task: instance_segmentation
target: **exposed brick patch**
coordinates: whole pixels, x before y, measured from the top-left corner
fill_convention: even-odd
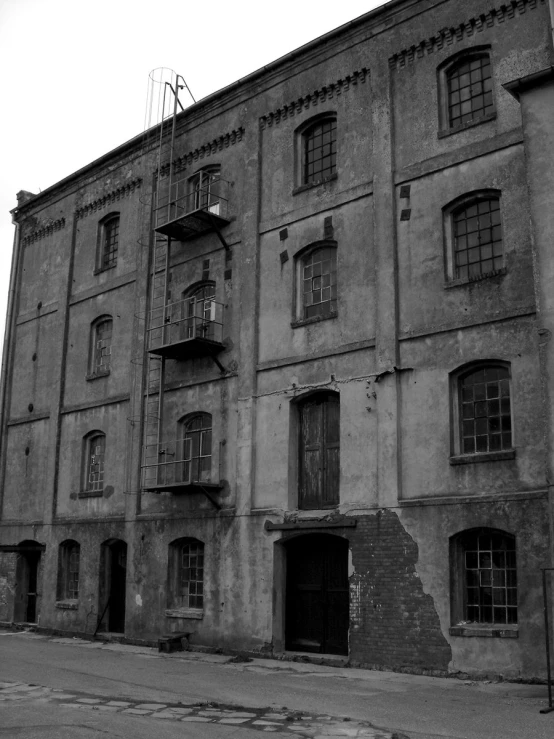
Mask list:
[[[397,669],[407,668],[446,671],[451,658],[451,648],[441,631],[439,619],[432,597],[424,593],[422,584],[416,570],[419,548],[402,526],[396,513],[389,511],[379,511],[376,515],[359,517],[356,530],[349,534],[352,549],[354,573],[351,578],[351,594],[350,653],[352,661]]]

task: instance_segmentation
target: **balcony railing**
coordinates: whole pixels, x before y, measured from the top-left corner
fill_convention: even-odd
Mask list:
[[[148,333],[149,338],[148,349],[151,353],[175,359],[185,359],[202,356],[213,356],[223,350],[223,305],[211,299],[198,300],[195,296],[177,301],[151,311]]]
[[[151,492],[171,491],[178,493],[216,491],[222,488],[222,484],[210,482],[212,455],[192,457],[192,440],[187,438],[146,445],[144,452],[142,475],[142,488]]]
[[[200,172],[193,178],[185,178],[169,183],[169,179],[160,179],[155,216],[155,230],[176,239],[183,241],[227,224],[230,220],[228,204],[229,182],[223,179],[217,174],[206,172]]]

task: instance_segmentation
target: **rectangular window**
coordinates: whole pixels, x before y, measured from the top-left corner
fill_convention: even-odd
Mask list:
[[[195,608],[199,609],[203,608],[204,561],[204,545],[200,542],[193,542],[183,545],[180,551],[179,574],[179,590],[180,606],[187,608]]]

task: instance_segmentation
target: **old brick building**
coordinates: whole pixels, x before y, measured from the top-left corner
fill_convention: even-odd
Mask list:
[[[554,74],[549,4],[543,0],[395,0],[201,101],[65,179],[38,195],[20,191],[2,385],[0,527],[0,619],[80,633],[108,632],[138,639],[185,631],[196,644],[279,653],[285,651],[345,654],[351,663],[397,669],[532,677],[544,674],[541,568],[552,564],[553,394],[554,266],[549,250],[554,228]]]

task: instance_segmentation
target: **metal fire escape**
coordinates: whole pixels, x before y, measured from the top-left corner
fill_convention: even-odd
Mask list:
[[[165,73],[153,82],[158,85],[159,134],[156,175],[153,196],[153,216],[151,289],[146,351],[147,373],[145,407],[145,433],[142,464],[142,489],[147,492],[159,493],[165,491],[176,493],[202,492],[217,509],[220,505],[211,494],[221,489],[221,484],[196,479],[195,466],[190,463],[190,440],[173,438],[167,441],[163,440],[165,369],[167,360],[185,361],[193,358],[207,356],[211,357],[222,373],[225,369],[217,356],[223,349],[223,306],[210,295],[199,300],[195,297],[172,300],[169,292],[171,241],[186,242],[208,232],[215,232],[225,248],[229,249],[220,229],[229,222],[228,205],[228,183],[216,172],[208,170],[198,172],[191,178],[175,158],[175,147],[179,112],[184,110],[179,99],[179,91],[185,89],[191,94],[183,77],[170,70],[161,70]]]

